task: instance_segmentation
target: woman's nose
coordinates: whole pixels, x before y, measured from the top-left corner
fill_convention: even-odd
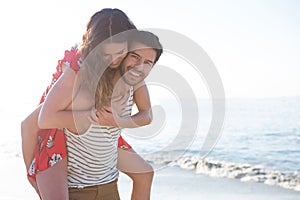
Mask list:
[[[114,65],[119,63],[121,59],[121,57],[119,56],[113,56],[112,54],[111,59],[111,63],[114,64]]]

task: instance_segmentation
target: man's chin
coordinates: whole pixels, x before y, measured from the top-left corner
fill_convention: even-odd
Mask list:
[[[137,79],[134,80],[128,79],[124,77],[123,78],[124,82],[129,85],[133,86],[138,84],[139,83],[143,81],[143,79],[135,80]]]

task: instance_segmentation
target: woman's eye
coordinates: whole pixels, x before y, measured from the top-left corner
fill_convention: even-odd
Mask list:
[[[125,51],[123,50],[120,51],[116,53],[120,55],[124,54]]]
[[[109,59],[110,57],[110,55],[103,55],[103,59]]]

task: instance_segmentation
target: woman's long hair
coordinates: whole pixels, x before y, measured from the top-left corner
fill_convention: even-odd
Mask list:
[[[84,81],[88,81],[88,84],[90,91],[95,93],[95,107],[98,109],[109,102],[113,91],[112,80],[115,70],[111,70],[109,67],[109,63],[105,63],[101,58],[99,51],[101,51],[101,45],[105,43],[112,42],[118,43],[127,42],[128,38],[126,31],[137,28],[135,26],[124,12],[118,9],[105,8],[100,11],[95,13],[90,19],[87,24],[87,28],[85,33],[82,38],[82,42],[79,47],[79,51],[81,55],[83,68],[86,72],[87,76]]]

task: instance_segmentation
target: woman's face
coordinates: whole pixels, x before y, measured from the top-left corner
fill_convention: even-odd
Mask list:
[[[117,68],[125,57],[128,51],[127,44],[127,42],[122,42],[124,43],[107,43],[102,45],[100,50],[101,52],[101,59],[111,68]]]

